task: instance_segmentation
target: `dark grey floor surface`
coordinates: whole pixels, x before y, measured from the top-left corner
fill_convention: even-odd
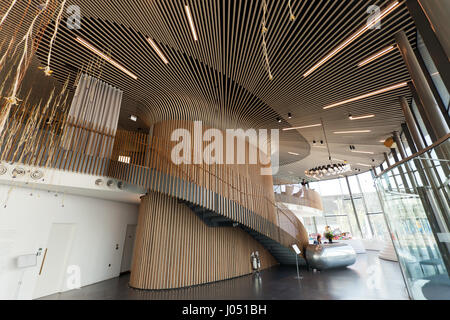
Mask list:
[[[180,300],[212,300],[216,299],[231,300],[303,300],[350,300],[354,299],[365,300],[369,299],[380,300],[400,300],[409,299],[398,263],[380,260],[377,252],[369,252],[365,254],[359,254],[356,264],[347,268],[317,272],[307,271],[301,268],[302,280],[296,280],[296,267],[275,267],[261,272],[260,276],[251,275],[215,283],[188,288],[163,291],[144,291],[132,289],[128,287],[129,274],[85,287],[81,289],[53,295],[42,299],[47,300],[128,300],[132,299],[143,300],[173,299]]]

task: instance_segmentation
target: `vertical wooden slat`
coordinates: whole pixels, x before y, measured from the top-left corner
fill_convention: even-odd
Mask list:
[[[130,285],[135,288],[148,289],[165,289],[182,287],[217,281],[247,274],[251,272],[250,259],[251,252],[259,251],[262,258],[262,267],[267,268],[276,264],[275,260],[262,246],[242,230],[230,227],[220,228],[212,228],[207,226],[185,205],[177,202],[174,198],[155,192],[150,192],[143,200],[139,212],[139,219]],[[233,259],[236,255],[240,258]]]

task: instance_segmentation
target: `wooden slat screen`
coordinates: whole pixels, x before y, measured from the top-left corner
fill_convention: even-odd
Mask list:
[[[266,269],[278,263],[265,248],[242,229],[230,227],[215,228],[209,227],[205,224],[186,206],[178,202],[177,199],[157,192],[150,192],[141,201],[130,283],[132,287],[143,289],[166,289],[186,287],[204,283],[208,283],[245,275],[252,272],[250,256],[252,252],[259,251],[261,258],[261,268]]]

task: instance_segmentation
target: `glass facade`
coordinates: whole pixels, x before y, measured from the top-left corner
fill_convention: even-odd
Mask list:
[[[386,218],[410,295],[413,299],[450,299],[450,280],[448,274],[450,263],[449,245],[450,241],[449,224],[449,181],[443,179],[449,171],[449,161],[441,158],[437,158],[436,154],[446,154],[450,148],[449,139],[442,144],[386,171],[376,181],[379,189]],[[408,181],[407,186],[398,183],[403,180]]]
[[[340,178],[329,180],[313,182],[310,183],[310,188],[316,191],[321,195],[324,210],[323,217],[304,217],[303,222],[309,234],[323,233],[326,226],[330,226],[334,230],[349,233],[353,238],[372,239],[386,239],[388,233],[379,198],[371,172],[369,172],[345,178]]]
[[[437,91],[442,102],[446,109],[446,113],[450,115],[450,96],[448,91],[442,79],[442,78],[437,69],[427,48],[424,43],[422,37],[419,32],[417,35],[417,45],[418,51],[424,62],[426,68],[430,76]]]

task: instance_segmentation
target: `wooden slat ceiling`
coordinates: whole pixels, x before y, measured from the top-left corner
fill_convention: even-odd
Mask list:
[[[366,57],[394,43],[394,34],[404,29],[414,47],[416,40],[416,29],[404,3],[382,21],[381,29],[370,30],[305,79],[302,75],[323,57],[365,24],[368,18],[367,9],[372,3],[384,8],[391,0],[317,1],[291,0],[292,10],[297,19],[292,23],[289,19],[288,1],[268,0],[266,40],[270,66],[274,79],[269,81],[263,53],[261,28],[263,0],[158,1],[138,0],[69,0],[67,5],[79,5],[83,19],[81,30],[69,30],[62,23],[53,49],[52,64],[55,79],[64,80],[94,59],[94,55],[74,40],[78,34],[138,76],[138,80],[134,80],[106,62],[102,67],[101,78],[124,91],[125,98],[119,126],[133,128],[128,118],[131,113],[138,115],[144,126],[165,119],[181,119],[203,120],[209,124],[223,128],[245,127],[262,128],[282,128],[317,124],[322,117],[333,157],[350,161],[355,166],[365,172],[368,168],[355,163],[378,164],[383,161],[382,152],[388,151],[379,141],[389,136],[404,120],[396,97],[403,95],[410,98],[409,90],[404,88],[332,109],[323,110],[324,106],[405,81],[411,80],[397,49],[361,69],[356,65]],[[324,148],[309,147],[313,140],[326,140],[321,127],[284,132],[281,140],[281,167],[278,177],[286,178],[301,177],[306,169],[328,163],[328,154]],[[194,42],[184,8],[189,3],[194,18],[199,40]],[[40,60],[46,60],[52,25],[46,32],[38,52]],[[168,59],[170,64],[165,65],[146,41],[146,37],[153,38]],[[334,131],[371,129],[372,133],[353,135],[335,135]],[[348,114],[358,115],[375,113],[377,117],[366,120],[349,121]],[[350,152],[349,145],[354,145],[360,150],[375,151],[375,155],[358,155]],[[22,1],[12,14],[18,20],[28,1]],[[281,124],[276,122],[277,116],[283,119]],[[292,113],[293,118],[288,120],[287,113]],[[297,152],[299,156],[288,155]]]

